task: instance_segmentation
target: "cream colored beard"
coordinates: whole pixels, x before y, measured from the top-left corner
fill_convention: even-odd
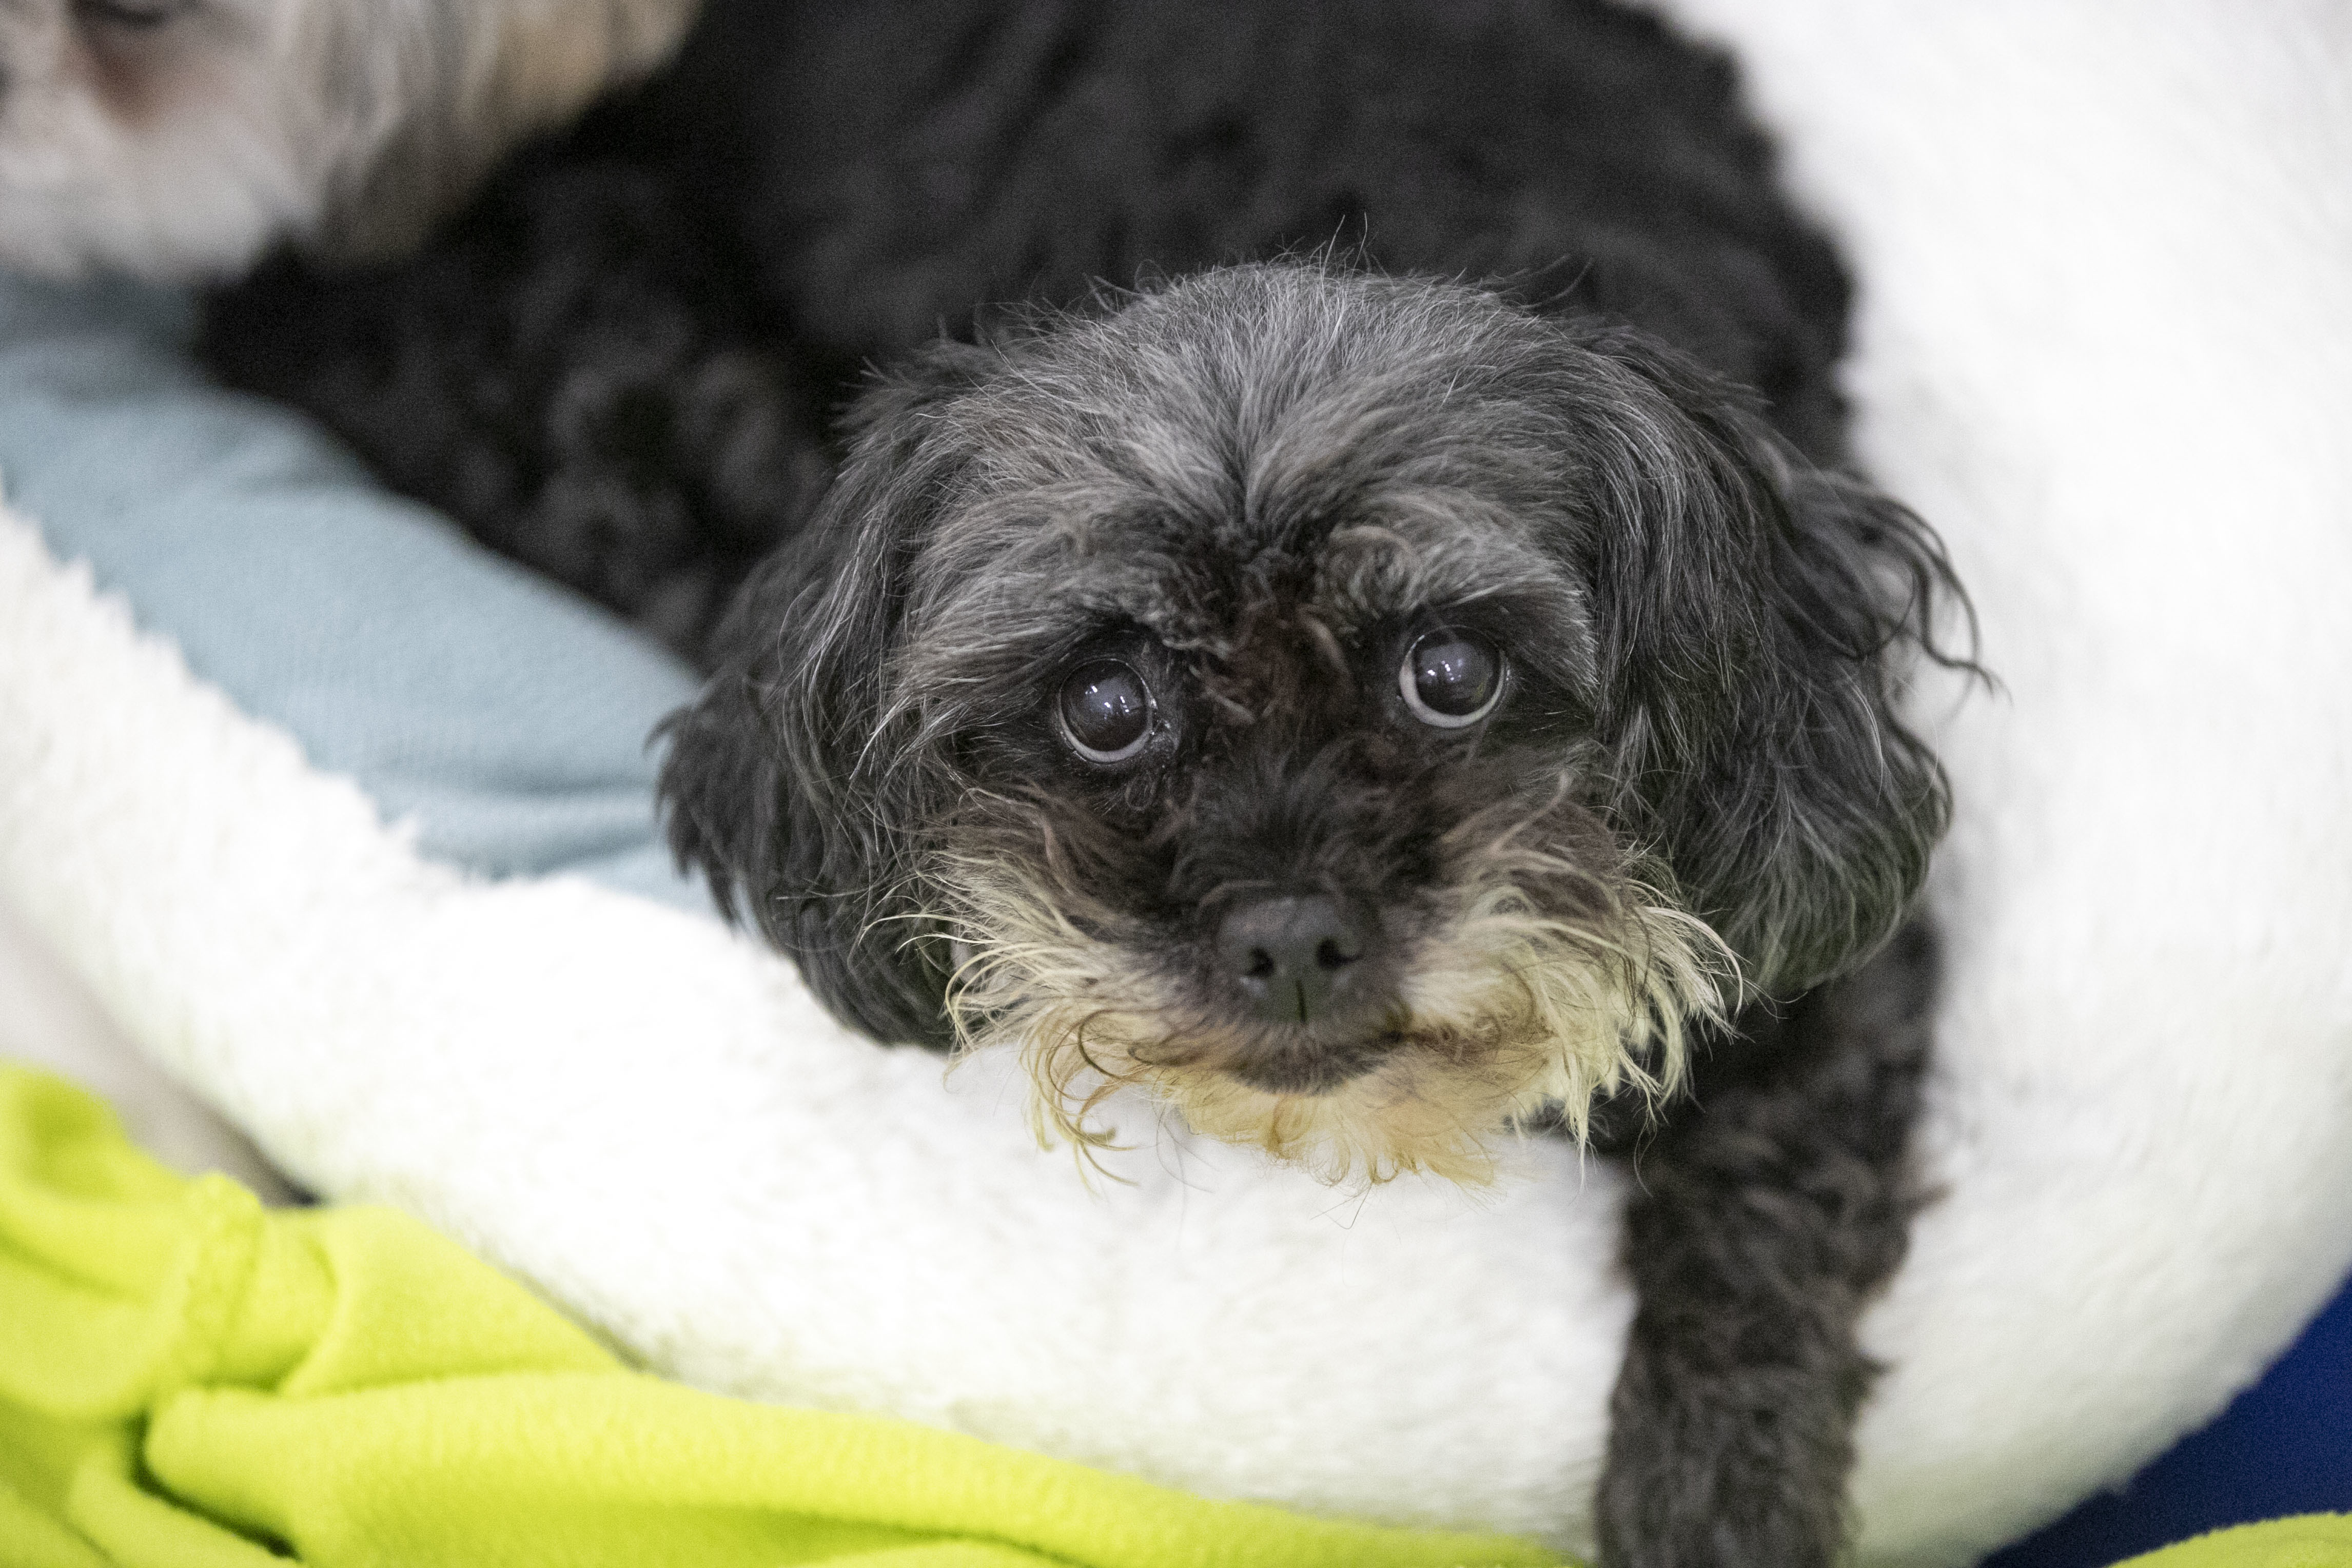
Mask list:
[[[1119,943],[1087,934],[1038,887],[999,865],[952,865],[947,919],[964,954],[950,988],[949,1007],[964,1049],[1017,1047],[1034,1083],[1031,1114],[1042,1142],[1066,1140],[1082,1152],[1112,1145],[1118,1133],[1097,1120],[1107,1100],[1128,1085],[1151,1089],[1200,1133],[1261,1150],[1330,1182],[1382,1182],[1415,1171],[1473,1185],[1493,1178],[1495,1140],[1554,1107],[1580,1139],[1595,1097],[1626,1087],[1654,1099],[1680,1081],[1692,1025],[1722,1018],[1738,982],[1730,952],[1710,929],[1634,881],[1609,884],[1587,875],[1599,912],[1572,921],[1540,914],[1522,883],[1568,870],[1560,860],[1507,840],[1480,847],[1449,918],[1409,956],[1394,1025],[1401,1040],[1377,1066],[1322,1093],[1279,1093],[1255,1088],[1225,1071],[1244,1042],[1212,1025],[1188,1026],[1183,1005]]]

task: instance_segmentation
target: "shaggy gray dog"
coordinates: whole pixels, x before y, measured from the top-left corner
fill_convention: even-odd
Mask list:
[[[1419,1170],[1476,1181],[1513,1125],[1554,1124],[1637,1162],[1624,1257],[1638,1289],[1597,1516],[1612,1566],[1827,1564],[1840,1550],[1853,1420],[1871,1381],[1854,1322],[1902,1253],[1933,954],[1906,917],[1948,813],[1942,775],[1895,706],[1950,578],[1919,521],[1845,469],[1834,374],[1847,294],[1832,251],[1782,197],[1723,59],[1598,0],[1202,0],[1174,7],[1076,0],[716,0],[670,73],[516,164],[415,263],[344,279],[283,263],[214,306],[208,352],[236,380],[317,409],[382,468],[494,542],[658,629],[713,669],[701,699],[672,721],[663,787],[676,849],[847,1019],[880,1039],[1023,1052],[1043,1129],[1083,1145],[1111,1136],[1112,1091],[1136,1085],[1203,1131],[1348,1180]]]

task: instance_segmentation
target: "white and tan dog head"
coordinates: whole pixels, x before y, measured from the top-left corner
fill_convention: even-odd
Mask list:
[[[833,1009],[877,1036],[1022,1049],[1034,1071],[1042,1125],[1087,1142],[1109,1088],[1145,1085],[1201,1130],[1344,1177],[1420,1169],[1475,1180],[1494,1133],[1541,1110],[1579,1127],[1596,1095],[1674,1082],[1688,1035],[1748,985],[1783,995],[1839,972],[1895,929],[1946,818],[1941,773],[1893,710],[1902,667],[1947,576],[1934,540],[1907,511],[1853,479],[1804,464],[1735,389],[1639,333],[1546,318],[1473,287],[1265,264],[1209,272],[1076,316],[1045,316],[931,354],[866,399],[847,462],[819,512],[751,584],[718,637],[724,662],[698,705],[677,718],[664,781],[674,843],[736,910],[794,956]]]
[[[411,242],[517,140],[564,121],[604,90],[647,71],[671,49],[688,22],[695,0],[0,0],[0,265],[61,279],[108,269],[158,280],[216,278],[241,269],[269,244],[291,238],[334,256],[379,256]]]

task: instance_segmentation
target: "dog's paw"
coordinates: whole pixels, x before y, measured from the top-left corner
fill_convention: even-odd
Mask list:
[[[1843,1482],[1851,1458],[1845,1423],[1822,1394],[1819,1378],[1790,1369],[1746,1368],[1711,1377],[1660,1376],[1639,1357],[1630,1357],[1618,1396],[1608,1459],[1596,1502],[1602,1568],[1832,1568],[1845,1543]]]

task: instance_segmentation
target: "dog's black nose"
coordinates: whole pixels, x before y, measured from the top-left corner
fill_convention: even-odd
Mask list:
[[[1216,947],[1222,967],[1260,1017],[1275,1023],[1308,1024],[1328,1016],[1354,1001],[1351,992],[1363,969],[1370,934],[1367,922],[1328,895],[1272,897],[1244,905],[1226,914],[1219,928]]]

